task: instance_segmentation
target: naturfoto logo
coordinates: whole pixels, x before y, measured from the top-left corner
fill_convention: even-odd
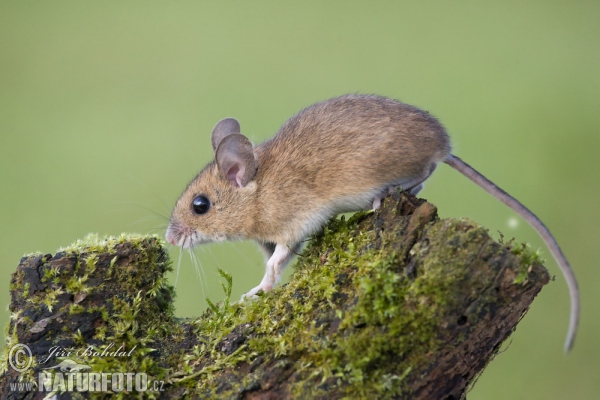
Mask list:
[[[163,391],[164,381],[148,381],[147,373],[125,372],[91,372],[92,366],[82,363],[71,358],[96,357],[130,357],[135,349],[126,350],[123,346],[116,347],[113,343],[109,345],[100,351],[90,346],[83,349],[74,349],[55,346],[49,349],[48,354],[40,359],[37,365],[48,363],[54,357],[56,364],[42,369],[37,376],[37,382],[17,382],[11,386],[11,390],[21,392],[31,392],[37,387],[38,391],[52,394],[68,392],[108,392],[119,393],[124,391],[128,392]],[[17,344],[10,349],[8,362],[12,369],[20,373],[26,372],[32,367],[34,359],[30,348],[23,344]]]

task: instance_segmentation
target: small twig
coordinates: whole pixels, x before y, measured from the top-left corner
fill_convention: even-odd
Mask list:
[[[286,243],[287,248],[293,253],[299,257],[304,257],[304,255],[300,254],[295,251],[287,244]]]

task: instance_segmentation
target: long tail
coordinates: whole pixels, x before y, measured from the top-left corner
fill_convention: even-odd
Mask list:
[[[444,162],[460,172],[479,186],[515,211],[535,229],[542,238],[549,249],[560,268],[566,280],[569,289],[571,306],[569,327],[565,344],[565,352],[568,352],[573,346],[578,326],[580,311],[580,302],[578,285],[572,269],[566,258],[560,248],[555,239],[545,225],[527,208],[517,200],[507,193],[459,158],[453,155],[449,155]]]

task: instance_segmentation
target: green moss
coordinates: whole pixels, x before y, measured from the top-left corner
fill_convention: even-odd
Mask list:
[[[171,299],[174,295],[173,288],[168,286],[164,274],[172,269],[164,251],[162,240],[155,236],[141,236],[124,234],[118,237],[102,239],[95,235],[91,235],[62,251],[74,254],[87,254],[79,269],[80,276],[75,276],[68,280],[67,286],[72,293],[92,294],[101,288],[105,291],[109,286],[112,292],[121,294],[106,300],[107,305],[91,307],[88,311],[92,313],[99,313],[105,324],[95,331],[94,339],[102,340],[102,345],[93,346],[93,351],[99,354],[117,350],[115,343],[130,355],[127,357],[104,357],[91,354],[82,357],[81,362],[92,366],[92,371],[99,372],[134,371],[147,373],[149,380],[164,380],[168,372],[167,364],[159,358],[148,356],[155,352],[152,344],[168,341],[172,333],[179,330],[173,316],[173,305],[169,300],[158,303],[155,299],[167,296]],[[92,287],[85,285],[89,278],[96,270],[99,261],[98,254],[117,254],[117,246],[125,243],[140,251],[136,254],[142,257],[133,264],[127,264],[122,267],[117,266],[118,256],[111,257],[102,285]],[[153,239],[156,244],[148,246],[148,239]],[[143,272],[133,269],[133,267],[142,268]]]
[[[230,305],[228,298],[217,307],[211,304],[211,310],[196,322],[197,333],[206,340],[181,367],[172,383],[193,382],[198,394],[209,397],[216,396],[211,373],[222,368],[230,368],[240,363],[252,363],[259,354],[272,359],[262,361],[263,365],[273,361],[276,368],[287,359],[293,359],[296,366],[310,366],[311,373],[291,391],[305,397],[324,395],[327,387],[342,386],[350,398],[396,395],[404,393],[402,382],[413,369],[413,364],[421,360],[427,353],[435,351],[440,343],[434,334],[439,321],[435,318],[439,306],[449,302],[447,295],[448,281],[463,279],[461,272],[449,273],[444,268],[443,255],[431,259],[420,269],[424,272],[413,280],[399,274],[395,251],[391,249],[369,249],[374,238],[368,233],[356,233],[356,223],[366,215],[359,213],[348,222],[344,218],[330,222],[323,234],[314,238],[297,263],[293,277],[288,285],[276,289],[251,302]],[[250,340],[233,354],[226,355],[217,347],[235,328],[253,323]],[[228,398],[261,378],[251,374],[237,387],[231,387],[228,392],[219,387],[219,397]],[[338,316],[339,324],[336,328],[319,323],[314,316],[328,313]],[[356,297],[355,305],[348,309],[341,308],[339,299]],[[345,287],[338,284],[338,278],[345,275],[351,277],[351,283]],[[191,372],[194,365],[201,364],[203,359],[207,367]],[[228,282],[224,289],[229,294],[231,277],[222,273]]]
[[[291,390],[299,397],[324,396],[333,387],[341,387],[348,398],[367,398],[408,395],[411,391],[402,383],[429,354],[438,350],[442,344],[439,336],[440,316],[454,306],[453,292],[460,282],[470,278],[464,275],[468,265],[446,268],[455,262],[457,255],[478,254],[480,239],[487,236],[486,231],[467,220],[456,223],[439,223],[428,228],[428,241],[421,241],[410,250],[413,256],[423,255],[418,274],[413,277],[399,272],[405,262],[398,258],[398,249],[372,246],[374,236],[356,229],[356,224],[366,215],[359,213],[349,221],[343,219],[331,221],[322,234],[315,237],[299,259],[290,283],[262,296],[254,301],[231,305],[226,301],[196,321],[197,333],[206,340],[180,370],[179,375],[191,374],[172,382],[194,380],[195,393],[206,397],[216,396],[215,389],[224,398],[231,397],[265,378],[251,373],[237,386],[233,386],[227,391],[215,385],[211,372],[251,363],[260,355],[271,359],[262,360],[263,366],[273,362],[273,368],[283,368],[291,359],[300,375],[304,364],[312,371]],[[238,327],[253,323],[248,342],[235,353],[226,355],[216,347]],[[337,326],[322,324],[314,317],[330,313],[337,317]],[[525,264],[536,261],[535,252],[522,259]],[[339,276],[349,277],[351,282],[345,286],[339,283]],[[453,246],[445,246],[450,237],[454,241]],[[201,364],[207,365],[199,370],[190,368]],[[340,301],[350,297],[356,301]],[[348,309],[340,305],[353,304]]]
[[[78,314],[86,311],[85,307],[81,306],[77,304],[72,304],[69,309],[69,314]]]
[[[499,243],[504,246],[510,249],[511,253],[517,256],[520,262],[520,268],[518,269],[516,278],[514,279],[514,283],[523,285],[528,282],[529,273],[531,272],[533,265],[542,265],[546,262],[541,256],[539,249],[533,250],[529,243],[515,243],[515,239],[511,238],[508,242],[504,242],[504,235],[500,232],[498,232],[500,236]]]
[[[29,296],[30,285],[29,283],[25,283],[23,286],[23,296],[24,298],[28,298]]]
[[[98,234],[90,233],[82,239],[78,239],[72,244],[66,247],[59,248],[57,252],[64,252],[70,254],[93,253],[114,252],[114,246],[120,243],[123,243],[127,241],[137,242],[144,239],[140,235],[122,234],[118,237],[114,237],[100,238]]]
[[[118,343],[128,350],[136,348],[130,357],[101,357],[90,353],[79,360],[97,372],[133,371],[147,373],[150,380],[164,380],[182,396],[205,398],[234,398],[263,384],[273,371],[292,369],[299,377],[288,391],[298,397],[325,397],[333,388],[348,398],[375,398],[410,395],[411,389],[405,383],[412,374],[423,374],[422,365],[429,354],[437,352],[447,339],[440,334],[440,327],[451,322],[441,319],[455,304],[456,290],[470,291],[487,284],[467,275],[468,267],[479,254],[486,231],[468,220],[428,222],[426,229],[418,230],[425,240],[397,241],[411,229],[408,219],[394,230],[381,231],[376,237],[374,227],[357,228],[372,215],[372,211],[330,221],[321,233],[312,238],[298,260],[290,282],[267,293],[261,293],[257,299],[240,303],[231,303],[232,276],[220,270],[225,300],[216,304],[207,299],[209,307],[202,316],[184,326],[173,318],[173,290],[166,281],[165,272],[171,268],[158,237],[125,235],[115,238],[101,238],[91,235],[62,250],[66,257],[76,257],[73,269],[68,271],[48,265],[41,270],[49,287],[44,293],[28,297],[28,302],[57,308],[64,292],[76,299],[63,309],[71,316],[92,315],[100,321],[93,333],[95,352],[110,351],[111,344]],[[530,266],[539,262],[539,256],[526,246],[512,246],[512,252],[520,258],[520,268],[515,283],[525,284]],[[137,250],[135,262],[120,263],[118,247],[126,244]],[[230,380],[225,385],[220,377],[241,370],[249,370],[241,381]],[[78,331],[70,334],[74,343],[84,346],[91,340]],[[102,303],[85,301],[99,293],[112,293]],[[177,345],[192,339],[191,350],[179,351]],[[29,289],[16,278],[14,288],[28,294]],[[503,247],[495,244],[490,258]],[[241,344],[229,344],[241,337]],[[257,362],[261,368],[249,368]]]
[[[158,355],[148,356],[155,352],[152,344],[169,342],[172,333],[182,331],[174,317],[172,299],[174,295],[173,288],[167,284],[165,273],[172,270],[162,240],[156,236],[123,234],[118,237],[101,238],[96,235],[90,235],[59,251],[61,255],[56,263],[46,256],[35,254],[26,258],[42,264],[36,268],[41,274],[40,284],[46,287],[30,296],[30,283],[23,284],[25,270],[17,271],[12,280],[13,301],[23,301],[26,310],[31,304],[33,315],[40,315],[34,307],[44,306],[51,314],[47,319],[51,322],[67,313],[69,319],[79,318],[83,321],[93,321],[96,326],[93,333],[94,344],[91,348],[99,353],[121,346],[128,351],[135,348],[129,357],[105,357],[83,353],[77,361],[91,366],[93,372],[113,372],[122,371],[145,372],[150,379],[165,380],[169,370],[166,362]],[[78,349],[89,347],[91,338],[80,330],[73,332],[65,325],[58,325],[58,331],[47,328],[46,335],[59,343],[70,343]],[[18,312],[11,321],[12,326],[7,345],[19,342],[16,329],[18,324],[25,326],[25,333],[35,326],[33,321],[18,317]],[[128,258],[119,264],[119,255],[122,248],[133,249],[122,254]],[[6,346],[1,368],[6,369]]]

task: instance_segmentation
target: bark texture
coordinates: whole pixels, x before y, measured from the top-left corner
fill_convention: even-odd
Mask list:
[[[463,399],[468,389],[507,339],[549,277],[536,255],[525,246],[494,241],[485,230],[469,220],[438,219],[435,205],[400,192],[387,197],[377,212],[358,213],[349,220],[334,220],[310,241],[300,257],[291,281],[254,301],[241,304],[230,302],[231,276],[222,272],[226,300],[211,307],[198,319],[178,320],[173,316],[172,291],[164,277],[171,265],[159,239],[152,237],[91,238],[54,255],[31,255],[22,259],[11,281],[11,319],[2,367],[0,398],[34,398],[48,393],[12,391],[10,383],[38,380],[38,372],[63,360],[48,355],[52,348],[72,349],[71,359],[91,367],[90,372],[130,371],[147,373],[150,381],[162,382],[161,391],[151,393],[160,399],[181,397],[249,399],[308,398],[372,398]],[[10,347],[18,343],[27,344],[32,352],[32,368],[19,374],[8,364]],[[116,342],[132,353],[127,356],[109,356],[98,353],[115,349]],[[98,354],[77,354],[92,344]],[[65,392],[64,398],[90,394]],[[110,397],[111,393],[94,393],[96,397]]]

